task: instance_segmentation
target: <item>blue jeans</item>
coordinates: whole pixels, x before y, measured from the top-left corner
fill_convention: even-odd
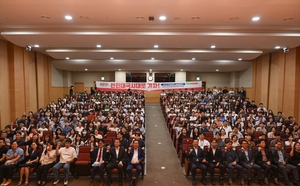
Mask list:
[[[54,180],[58,180],[59,178],[59,169],[63,167],[64,171],[64,180],[67,181],[68,181],[68,178],[70,170],[70,163],[63,163],[57,162],[59,163],[56,163],[53,167],[52,171],[54,176]]]
[[[138,178],[140,173],[142,170],[142,168],[140,164],[130,164],[132,163],[128,164],[128,165],[126,170],[130,180],[131,180],[133,176],[132,173],[132,169],[135,168],[136,168],[136,172],[134,176],[136,179]]]

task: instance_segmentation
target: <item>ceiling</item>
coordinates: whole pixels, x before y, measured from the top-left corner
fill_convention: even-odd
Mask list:
[[[285,47],[293,48],[300,45],[300,15],[299,11],[300,1],[296,0],[283,1],[279,0],[253,0],[249,1],[231,0],[166,0],[162,1],[156,0],[73,0],[20,0],[16,1],[0,1],[0,31],[3,38],[21,47],[32,46],[32,50],[40,52],[52,57],[54,66],[58,69],[76,71],[82,71],[86,69],[90,71],[129,70],[145,70],[152,69],[156,71],[166,70],[175,71],[215,71],[226,72],[246,70],[251,64],[252,60],[263,54],[279,50]],[[158,20],[161,15],[167,16],[165,21]],[[251,21],[254,16],[260,17],[260,21]],[[73,20],[65,20],[66,15],[72,16]],[[155,21],[149,21],[149,16],[153,16]],[[275,49],[275,46],[280,46],[280,49]],[[102,45],[98,49],[96,45]],[[33,46],[39,44],[38,48]],[[153,47],[158,44],[158,48]],[[216,48],[211,48],[212,44]]]

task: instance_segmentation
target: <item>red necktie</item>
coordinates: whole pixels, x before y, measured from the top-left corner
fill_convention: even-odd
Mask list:
[[[99,152],[100,150],[97,162],[100,162],[102,154],[102,148],[99,148]]]

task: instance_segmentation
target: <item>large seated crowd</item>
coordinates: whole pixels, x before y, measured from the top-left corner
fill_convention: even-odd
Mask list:
[[[105,171],[108,178],[106,186],[110,186],[113,180],[111,174],[118,174],[119,178],[118,182],[119,186],[123,185],[123,177],[128,175],[130,181],[130,185],[136,185],[137,179],[142,171],[142,177],[143,175],[145,140],[145,100],[143,92],[130,91],[114,92],[104,92],[92,90],[92,94],[82,93],[73,93],[72,87],[69,95],[55,102],[53,101],[44,108],[40,108],[36,113],[30,111],[26,116],[25,112],[21,119],[17,119],[9,125],[1,132],[0,143],[0,180],[1,186],[11,185],[13,174],[19,172],[19,180],[18,185],[28,185],[29,181],[29,175],[36,175],[36,186],[46,186],[48,174],[53,174],[54,180],[53,184],[56,185],[60,180],[60,174],[63,174],[63,184],[68,186],[69,174],[71,173],[76,177],[87,174],[90,175],[90,186],[94,185],[95,174],[99,173],[100,177],[100,185],[104,185],[104,177]]]
[[[282,175],[286,186],[292,183],[299,186],[300,156],[300,132],[299,125],[293,116],[286,117],[281,111],[275,113],[270,109],[266,109],[262,103],[256,104],[255,100],[250,100],[246,96],[246,92],[243,88],[235,90],[231,89],[214,87],[214,88],[201,91],[187,90],[171,91],[173,90],[162,91],[160,98],[162,111],[181,162],[185,166],[186,175],[192,174],[192,184],[196,186],[196,174],[202,174],[201,180],[202,184],[206,185],[206,178],[207,172],[209,172],[212,185],[216,185],[215,177],[215,173],[219,173],[219,184],[224,186],[224,177],[227,172],[229,179],[229,184],[233,186],[235,172],[241,185],[252,185],[256,178],[260,185],[269,185],[271,181],[276,185],[280,185],[279,176]]]

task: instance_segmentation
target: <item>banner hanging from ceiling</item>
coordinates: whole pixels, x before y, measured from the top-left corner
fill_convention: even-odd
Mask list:
[[[126,91],[129,89],[133,91],[135,90],[140,91],[152,91],[171,90],[202,90],[202,83],[201,81],[187,82],[175,82],[151,83],[131,82],[108,82],[96,81],[96,87],[98,90],[105,91]]]

